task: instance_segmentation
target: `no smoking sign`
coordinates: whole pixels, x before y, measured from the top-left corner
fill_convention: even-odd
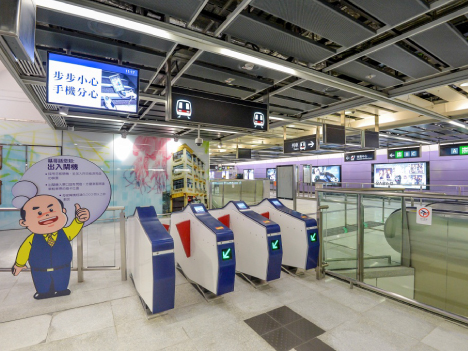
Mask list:
[[[432,208],[430,207],[417,206],[416,217],[416,223],[419,224],[428,225],[432,225]]]

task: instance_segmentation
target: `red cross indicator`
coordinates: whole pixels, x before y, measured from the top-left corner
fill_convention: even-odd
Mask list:
[[[419,208],[419,215],[424,218],[425,218],[429,217],[430,213],[430,211],[429,210],[425,208],[421,208],[420,210]]]

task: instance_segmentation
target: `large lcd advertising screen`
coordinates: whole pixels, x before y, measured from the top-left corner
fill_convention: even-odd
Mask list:
[[[47,102],[52,104],[68,106],[75,106],[84,108],[101,109],[119,112],[136,113],[138,108],[139,88],[139,71],[135,69],[64,55],[49,53],[47,69]]]
[[[426,186],[429,182],[429,162],[409,162],[407,163],[399,163],[377,164],[373,164],[373,186],[383,188],[387,187],[394,188],[402,188],[419,189],[422,185],[422,189],[426,189]]]
[[[337,183],[341,182],[341,166],[312,166],[312,184],[318,183],[328,183],[327,186],[340,186]]]
[[[266,177],[271,181],[276,181],[276,168],[267,168],[266,173]]]

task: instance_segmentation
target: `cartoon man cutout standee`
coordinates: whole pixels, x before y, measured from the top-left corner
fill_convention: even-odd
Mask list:
[[[55,197],[48,195],[36,195],[37,189],[33,183],[21,181],[16,186],[23,188],[22,194],[14,199],[14,205],[21,208],[21,219],[18,223],[23,227],[28,228],[32,234],[28,236],[19,249],[17,255],[16,260],[11,272],[16,276],[27,267],[26,264],[29,260],[33,281],[37,292],[33,295],[35,299],[41,299],[69,295],[70,291],[68,287],[73,253],[70,242],[78,235],[85,222],[90,219],[90,212],[75,203],[75,218],[69,226],[65,227],[68,221],[67,212],[62,201]]]

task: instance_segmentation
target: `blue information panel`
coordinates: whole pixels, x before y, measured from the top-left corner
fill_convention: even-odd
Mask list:
[[[52,104],[68,106],[75,106],[85,108],[109,110],[119,112],[136,113],[138,108],[139,90],[139,71],[135,69],[64,55],[49,53],[47,69],[47,102]]]

